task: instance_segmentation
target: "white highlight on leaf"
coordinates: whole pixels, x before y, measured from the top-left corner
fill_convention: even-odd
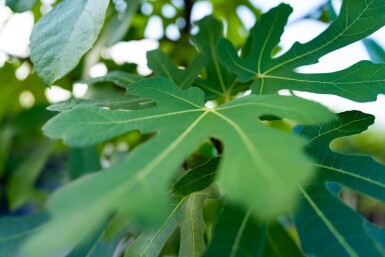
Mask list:
[[[217,103],[214,101],[208,101],[205,103],[205,107],[209,109],[213,109],[217,107]]]

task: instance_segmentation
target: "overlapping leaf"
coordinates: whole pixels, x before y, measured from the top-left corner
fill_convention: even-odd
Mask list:
[[[123,40],[131,26],[132,22],[134,18],[135,14],[140,6],[141,0],[131,0],[126,2],[127,6],[123,14],[117,13],[109,20],[104,29],[101,36],[105,42],[105,47],[110,47],[116,43]]]
[[[31,9],[35,4],[36,4],[37,0],[6,0],[6,5],[10,8],[15,12],[21,13]]]
[[[278,43],[287,19],[292,10],[288,5],[282,4],[271,10],[258,21],[252,30],[251,36],[240,58],[235,49],[229,41],[222,39],[219,45],[220,61],[230,70],[238,75],[238,81],[249,81],[255,79],[252,86],[253,92],[257,94],[272,94],[281,89],[290,89],[325,94],[333,94],[361,102],[375,100],[377,95],[385,92],[385,66],[380,64],[374,64],[368,61],[362,61],[344,70],[330,73],[312,74],[302,74],[294,71],[299,67],[316,63],[323,56],[333,51],[364,38],[385,25],[385,0],[371,0],[363,1],[345,0],[339,16],[327,29],[314,39],[304,44],[295,43],[289,51],[276,58],[272,58],[272,52]]]
[[[219,219],[215,227],[213,239],[204,255],[205,257],[224,256],[237,256],[241,257],[246,256],[261,256],[264,247],[266,231],[266,226],[259,223],[251,214],[251,210],[244,212],[238,208],[226,204],[223,208],[219,216]]]
[[[96,233],[95,233],[85,241],[80,244],[65,257],[107,257],[114,256],[117,246],[129,229],[127,225],[120,228],[119,232],[111,238],[107,238],[106,234],[112,223],[108,222],[100,227]]]
[[[205,200],[211,199],[219,197],[219,193],[216,185],[211,185],[219,165],[220,157],[216,157],[204,163],[189,171],[176,182],[173,187],[173,192],[177,197],[177,203],[166,219],[155,229],[149,229],[143,232],[126,250],[125,256],[130,257],[140,256],[147,257],[157,257],[174,231],[180,227],[180,239],[179,256],[201,256],[205,248],[204,238],[206,225],[203,220],[202,209]]]
[[[206,72],[205,79],[198,78],[194,83],[205,91],[206,97],[211,98],[215,98],[220,96],[228,100],[230,97],[243,89],[246,89],[245,85],[238,83],[235,75],[230,72],[220,63],[219,56],[217,49],[219,41],[223,36],[223,27],[221,23],[212,16],[208,16],[197,22],[200,31],[192,38],[194,43],[196,44],[206,60],[205,68]]]
[[[2,217],[0,220],[0,252],[2,257],[8,257],[25,256],[20,254],[24,242],[47,226],[50,226],[48,214],[43,212],[19,217]],[[121,228],[119,233],[108,239],[105,237],[106,229],[110,223],[105,223],[86,241],[79,245],[65,256],[72,257],[82,257],[86,256],[93,257],[101,257],[112,256],[118,243],[123,237],[127,230],[127,228]],[[45,247],[45,244],[41,244],[40,247]]]
[[[40,213],[22,217],[4,217],[0,219],[0,252],[2,257],[13,257],[18,256],[22,243],[29,237],[36,233],[43,228],[48,219],[47,213]]]
[[[261,257],[281,257],[286,256],[295,257],[299,257],[303,256],[293,240],[279,223],[264,224],[255,219],[251,214],[250,210],[245,211],[225,203],[219,216],[218,221],[213,232],[214,237],[203,257],[219,257],[223,256],[236,257],[246,257],[250,256]]]
[[[47,140],[37,147],[37,151],[34,152],[24,160],[12,174],[9,180],[9,183],[7,187],[7,193],[10,209],[15,210],[27,203],[35,201],[40,198],[38,195],[39,194],[34,187],[37,180],[53,149],[53,141]]]
[[[111,109],[124,109],[129,110],[145,108],[153,105],[154,101],[149,98],[140,97],[129,95],[123,96],[119,93],[114,94],[112,93],[104,93],[102,97],[97,97],[95,96],[91,99],[79,99],[75,98],[49,106],[47,110],[56,111],[63,111],[68,110],[74,108],[92,106],[107,107]],[[133,83],[143,78],[141,76],[120,71],[112,71],[103,76],[86,79],[79,81],[79,83],[92,84],[107,82],[109,82],[121,87],[126,88]]]
[[[61,78],[74,68],[78,63],[80,59],[93,45],[97,38],[104,22],[105,14],[110,0],[91,1],[93,0],[79,0],[77,1],[65,0],[60,3],[50,12],[41,18],[36,24],[31,35],[31,58],[39,75],[47,85],[51,85],[55,81]]]
[[[199,74],[205,63],[205,59],[201,54],[194,59],[189,67],[185,69],[180,69],[173,64],[169,56],[157,48],[156,50],[151,51],[147,52],[147,59],[149,68],[153,70],[156,74],[163,77],[168,78],[176,83],[180,87],[183,89],[186,89],[190,87],[196,78]]]
[[[221,157],[215,157],[202,164],[191,170],[185,175],[176,182],[173,187],[173,193],[178,196],[185,196],[194,192],[201,191],[207,187],[213,182],[219,167]]]
[[[160,226],[156,229],[145,231],[135,240],[133,244],[128,247],[125,256],[128,257],[157,257],[169,238],[176,229],[180,227],[180,246],[178,256],[191,257],[200,257],[205,249],[204,235],[206,226],[203,219],[202,208],[205,200],[218,197],[218,191],[215,185],[202,191],[192,193],[183,197],[174,208],[170,214]]]
[[[363,42],[368,52],[373,63],[384,63],[385,61],[385,51],[375,40],[371,39],[364,39]]]
[[[79,82],[79,83],[92,84],[104,82],[110,82],[115,84],[124,88],[128,87],[131,84],[141,79],[142,79],[142,77],[138,75],[129,73],[128,72],[118,71],[111,71],[106,74],[106,75],[98,77],[85,79],[80,81]]]
[[[365,222],[361,216],[342,203],[338,196],[340,185],[348,187],[376,198],[385,201],[385,166],[378,163],[368,156],[357,156],[335,153],[329,149],[330,142],[336,138],[356,134],[366,130],[374,121],[374,116],[355,111],[350,112],[342,113],[337,121],[321,126],[312,126],[304,128],[301,134],[310,139],[306,145],[306,149],[315,161],[314,165],[317,169],[317,179],[304,187],[299,187],[303,197],[300,202],[299,208],[295,216],[295,221],[304,251],[319,256],[384,256],[385,252],[367,231]]]
[[[155,137],[134,151],[118,164],[112,167],[108,171],[87,176],[58,191],[52,198],[48,207],[57,222],[33,241],[51,241],[52,234],[62,230],[70,232],[62,234],[60,239],[51,243],[49,248],[44,250],[35,247],[32,241],[27,248],[31,256],[44,257],[46,253],[74,245],[108,215],[113,211],[133,215],[145,221],[155,221],[167,214],[167,183],[184,158],[210,136],[214,136],[223,141],[225,148],[218,180],[228,199],[242,205],[252,206],[252,214],[260,218],[267,218],[290,209],[292,200],[295,196],[297,183],[307,178],[309,174],[310,164],[300,151],[302,141],[295,136],[270,128],[259,121],[258,117],[268,114],[280,117],[285,117],[304,123],[324,121],[333,117],[329,111],[318,104],[294,97],[250,95],[230,102],[215,109],[205,108],[203,104],[204,95],[200,89],[192,88],[183,91],[168,79],[154,78],[139,81],[129,87],[129,93],[134,95],[153,98],[157,103],[156,107],[135,111],[117,111],[91,107],[76,108],[59,114],[45,125],[44,130],[47,135],[53,138],[61,138],[67,143],[73,146],[85,146],[95,144],[133,130],[140,130],[144,133],[157,131]],[[71,233],[69,227],[76,228],[76,234]],[[279,156],[280,162],[275,161]],[[93,220],[88,220],[91,215]],[[153,206],[157,206],[155,212]]]

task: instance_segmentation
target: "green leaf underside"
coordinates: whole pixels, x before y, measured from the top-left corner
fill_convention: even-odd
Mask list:
[[[370,56],[371,61],[375,63],[384,63],[385,61],[385,50],[375,41],[371,39],[368,38],[363,40],[364,45]]]
[[[287,256],[294,257],[302,257],[304,256],[298,246],[282,225],[278,223],[273,223],[269,225],[267,232],[265,249],[263,257],[283,257]]]
[[[160,253],[169,238],[176,229],[180,228],[180,246],[178,256],[185,257],[200,257],[205,249],[204,237],[205,231],[205,225],[202,214],[202,208],[205,200],[208,199],[217,198],[219,193],[215,187],[210,187],[203,191],[193,193],[182,198],[174,208],[159,228],[145,231],[126,249],[125,257],[157,257]]]
[[[60,3],[51,11],[40,19],[36,24],[30,37],[31,47],[31,59],[39,75],[47,85],[51,85],[55,81],[61,78],[74,68],[78,63],[80,59],[92,46],[96,40],[104,22],[105,14],[110,0],[91,1],[93,0],[79,0],[77,1],[65,0]]]
[[[374,116],[355,111],[341,113],[337,121],[321,126],[313,126],[307,127],[300,133],[309,139],[305,147],[315,161],[314,165],[317,169],[317,179],[304,187],[300,187],[303,196],[295,216],[296,226],[301,239],[302,247],[306,252],[324,256],[336,255],[341,256],[385,256],[384,250],[375,243],[372,236],[368,234],[363,217],[342,203],[338,196],[338,190],[331,189],[336,187],[336,183],[348,187],[384,201],[385,197],[385,166],[378,163],[370,157],[364,156],[346,155],[333,152],[329,149],[330,142],[336,138],[356,134],[366,130],[374,121]]]
[[[220,214],[214,230],[214,237],[205,253],[204,257],[226,256],[233,257],[247,257],[251,256],[260,257],[282,257],[286,256],[295,257],[299,257],[303,256],[297,246],[282,226],[278,223],[264,224],[255,219],[251,214],[250,210],[244,211],[234,206],[225,203]]]
[[[324,121],[334,117],[330,112],[318,104],[294,97],[252,95],[238,99],[214,109],[203,108],[204,93],[195,87],[183,91],[168,79],[154,78],[139,81],[129,87],[129,93],[134,95],[153,98],[157,103],[156,107],[135,111],[116,111],[90,107],[73,109],[59,114],[44,126],[45,133],[52,138],[62,138],[67,143],[73,146],[85,146],[95,144],[133,130],[139,130],[143,133],[157,131],[157,135],[127,156],[122,162],[110,168],[109,171],[87,176],[58,191],[52,198],[48,207],[57,221],[56,226],[42,234],[40,240],[49,240],[51,233],[65,227],[81,226],[84,221],[89,230],[110,212],[122,212],[149,221],[166,216],[167,211],[167,184],[174,172],[182,162],[184,158],[209,137],[214,136],[224,141],[225,149],[219,175],[218,182],[226,194],[227,198],[245,206],[253,204],[252,213],[260,218],[267,218],[290,209],[292,200],[296,193],[296,184],[308,178],[310,164],[300,151],[302,140],[292,135],[270,128],[259,121],[258,117],[268,114],[291,119],[304,123]],[[82,236],[81,232],[74,235],[64,235],[64,240],[56,240],[63,243],[70,242],[76,243]],[[45,255],[30,242],[28,249],[40,257]],[[95,217],[91,223],[87,218],[91,213]],[[157,212],[154,212],[153,206],[157,206]],[[80,192],[93,192],[88,195]],[[280,162],[276,161],[279,155]]]
[[[110,47],[119,42],[119,41],[123,41],[125,36],[129,30],[131,26],[133,20],[137,11],[140,6],[141,0],[131,0],[127,2],[127,6],[123,14],[117,12],[111,20],[110,19],[104,30],[106,33],[102,33],[101,37],[105,38],[105,46]]]
[[[220,157],[216,157],[189,171],[174,184],[173,189],[173,194],[183,197],[175,206],[163,223],[156,229],[151,229],[144,232],[127,248],[125,256],[130,257],[140,256],[143,257],[158,256],[169,238],[175,230],[179,227],[181,232],[179,256],[187,257],[190,256],[201,256],[205,248],[204,238],[205,226],[202,215],[202,207],[205,200],[219,197],[219,193],[216,186],[207,187],[213,182],[215,173],[219,165]]]
[[[131,84],[144,78],[138,75],[126,72],[120,71],[110,71],[104,76],[103,76],[92,78],[85,79],[78,81],[78,83],[91,84],[93,84],[105,82],[110,82],[115,84],[121,87],[126,88]]]
[[[219,215],[219,219],[215,227],[213,239],[203,257],[217,257],[221,256],[236,257],[258,256],[262,256],[264,246],[266,239],[266,226],[259,223],[251,214],[251,209],[245,212],[236,207],[226,204]]]
[[[147,52],[147,57],[148,67],[158,75],[169,79],[175,82],[180,88],[185,89],[189,88],[199,74],[205,63],[205,59],[201,54],[194,59],[189,67],[185,69],[180,69],[175,66],[172,62],[169,56],[157,48],[156,50],[151,51]]]
[[[363,1],[345,0],[342,6],[340,15],[327,29],[314,39],[304,44],[295,43],[289,51],[276,58],[271,57],[273,49],[278,43],[288,17],[292,10],[288,5],[282,4],[265,14],[252,30],[247,46],[244,50],[246,54],[239,57],[235,49],[229,41],[222,39],[219,44],[219,49],[221,62],[230,70],[238,75],[238,81],[249,81],[256,78],[251,87],[255,94],[270,94],[275,93],[281,89],[290,89],[325,94],[333,94],[361,102],[375,100],[378,94],[385,92],[385,66],[381,64],[376,64],[366,61],[362,61],[344,70],[325,74],[302,74],[295,72],[296,68],[317,63],[321,57],[333,51],[362,39],[385,25],[385,0],[371,0]],[[376,19],[375,23],[371,22]]]
[[[197,26],[199,27],[199,31],[196,35],[192,37],[193,42],[197,45],[200,51],[206,59],[206,63],[205,67],[206,73],[206,78],[197,78],[194,84],[204,90],[206,97],[211,98],[220,96],[227,97],[234,95],[241,90],[246,89],[244,85],[238,83],[236,79],[236,75],[229,73],[224,66],[220,63],[218,49],[218,42],[223,36],[223,27],[221,23],[212,16],[208,16],[197,22]]]
[[[12,11],[20,13],[24,12],[29,10],[36,4],[37,0],[6,0],[6,4]]]
[[[65,257],[108,257],[113,255],[119,242],[123,237],[127,229],[123,227],[120,232],[112,238],[108,240],[104,237],[106,230],[108,226],[108,223],[105,223],[93,236],[89,237],[87,241],[80,244]]]
[[[36,233],[43,228],[45,223],[48,219],[47,213],[40,213],[22,217],[6,217],[0,219],[0,252],[2,257],[14,257],[18,255],[22,244],[27,238]]]
[[[46,109],[53,111],[64,111],[75,108],[91,106],[107,107],[111,109],[122,109],[131,110],[145,108],[153,105],[154,101],[150,98],[133,96],[131,95],[126,95],[126,96],[86,99],[72,99],[62,102],[55,104],[51,105]],[[101,83],[106,82],[110,82],[115,84],[121,87],[126,88],[133,83],[143,78],[137,75],[125,72],[119,71],[110,71],[104,76],[86,79],[78,81],[78,83],[93,84]]]
[[[213,182],[217,172],[219,165],[221,157],[215,157],[191,170],[187,172],[187,174],[182,177],[174,184],[173,189],[173,194],[181,196],[185,196],[194,192],[197,192],[202,190],[209,186]]]
[[[127,96],[112,98],[107,98],[85,99],[72,99],[49,106],[47,109],[51,111],[56,111],[60,112],[65,111],[76,108],[93,106],[98,107],[106,107],[112,109],[119,109],[132,110],[145,108],[153,105],[155,103],[149,98],[131,96],[127,95]]]
[[[8,201],[11,209],[15,210],[21,207],[27,203],[35,200],[37,192],[34,187],[39,175],[41,174],[42,170],[48,159],[53,150],[53,141],[47,140],[42,142],[33,153],[24,160],[12,174],[9,180],[7,191]]]
[[[377,246],[377,248],[379,248],[381,252],[385,252],[385,229],[383,228],[379,228],[373,224],[366,220],[365,221],[365,228],[368,234],[374,239]]]

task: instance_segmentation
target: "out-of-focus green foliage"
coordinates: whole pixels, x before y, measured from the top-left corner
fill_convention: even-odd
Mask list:
[[[31,36],[30,55],[18,56],[4,51],[5,61],[0,63],[0,257],[49,257],[53,256],[82,257],[230,256],[385,256],[385,231],[376,226],[384,224],[385,166],[377,161],[385,163],[384,136],[382,131],[365,131],[373,121],[373,116],[356,111],[341,113],[337,118],[322,105],[296,97],[276,95],[279,90],[286,89],[336,95],[362,102],[372,101],[385,91],[385,52],[377,42],[366,37],[385,25],[385,0],[358,1],[344,0],[340,14],[329,1],[304,17],[330,24],[321,35],[304,44],[296,43],[285,53],[281,54],[280,39],[292,9],[288,4],[280,4],[263,15],[253,1],[199,0],[79,0],[60,0],[50,4],[42,1],[6,0],[6,4],[14,13],[0,24],[0,35],[12,15],[29,12],[34,16],[35,25]],[[372,61],[362,61],[338,72],[307,74],[298,73],[296,68],[315,63],[326,54],[362,39]],[[138,55],[141,47],[116,52],[121,45],[136,43],[144,47],[144,38],[152,34],[158,35],[146,55],[147,65],[151,73],[142,74],[143,63],[117,60]],[[45,84],[67,90],[69,99],[59,102],[53,101]],[[192,18],[198,5],[212,7],[212,14],[197,21]],[[244,19],[245,11],[258,21],[249,32]],[[149,26],[155,19],[161,26],[155,31]],[[86,90],[82,97],[76,92],[81,87]]]

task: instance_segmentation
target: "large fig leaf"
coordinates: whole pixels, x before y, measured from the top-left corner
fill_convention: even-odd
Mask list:
[[[251,211],[253,215],[262,219],[266,219],[291,209],[297,190],[297,184],[305,180],[311,173],[311,164],[301,152],[303,142],[299,137],[271,128],[257,118],[268,114],[278,117],[285,117],[303,123],[321,122],[332,118],[333,114],[319,104],[295,97],[250,95],[230,102],[214,109],[204,107],[204,93],[198,88],[182,90],[169,80],[161,78],[154,78],[138,81],[128,88],[128,94],[153,98],[157,103],[156,107],[141,110],[127,111],[110,110],[94,107],[82,107],[63,112],[52,119],[44,126],[44,132],[50,137],[63,139],[66,144],[79,147],[93,145],[134,130],[139,130],[144,133],[157,132],[155,137],[137,148],[118,164],[111,167],[108,171],[86,176],[57,191],[50,200],[48,208],[57,222],[38,237],[28,248],[32,256],[45,256],[44,250],[37,246],[37,242],[50,241],[53,234],[57,235],[57,231],[67,231],[60,234],[61,240],[56,239],[50,246],[50,250],[55,250],[75,244],[109,214],[116,212],[132,215],[145,221],[158,221],[167,214],[167,186],[172,176],[184,159],[189,154],[208,138],[214,136],[223,141],[225,148],[221,165],[218,175],[218,182],[228,199],[244,206],[252,206]],[[86,226],[83,230],[78,228]]]
[[[317,179],[309,184],[299,187],[303,197],[300,201],[299,207],[295,215],[295,222],[304,251],[311,255],[324,256],[385,256],[384,248],[379,243],[375,242],[375,237],[369,234],[365,221],[361,215],[343,204],[338,195],[341,186],[345,186],[379,199],[385,202],[385,166],[377,162],[372,158],[367,156],[347,155],[334,152],[329,149],[330,142],[336,138],[356,134],[366,130],[374,121],[374,116],[356,111],[340,113],[338,120],[322,126],[311,126],[304,128],[301,134],[310,139],[306,145],[306,149],[315,161],[314,165],[317,169]]]
[[[344,70],[330,73],[312,74],[302,74],[295,71],[296,68],[317,63],[321,57],[333,51],[364,38],[385,25],[385,0],[377,0],[359,1],[353,0],[344,0],[340,14],[336,20],[323,32],[313,40],[303,44],[296,42],[291,49],[279,57],[273,58],[272,53],[279,41],[288,17],[292,10],[290,6],[282,4],[266,13],[255,25],[241,57],[239,57],[236,50],[229,41],[222,39],[219,44],[220,61],[230,70],[238,75],[238,80],[243,82],[253,80],[252,91],[257,94],[272,94],[281,89],[290,89],[325,94],[333,94],[361,102],[375,100],[377,95],[385,92],[385,66],[381,64],[374,64],[368,61],[361,61]]]
[[[110,0],[100,0],[96,1],[88,0],[79,0],[75,1],[65,0],[60,3],[51,11],[40,19],[36,24],[31,35],[31,59],[39,75],[48,86],[57,80],[61,78],[74,68],[79,63],[80,59],[92,46],[96,40],[104,22],[106,10]]]

